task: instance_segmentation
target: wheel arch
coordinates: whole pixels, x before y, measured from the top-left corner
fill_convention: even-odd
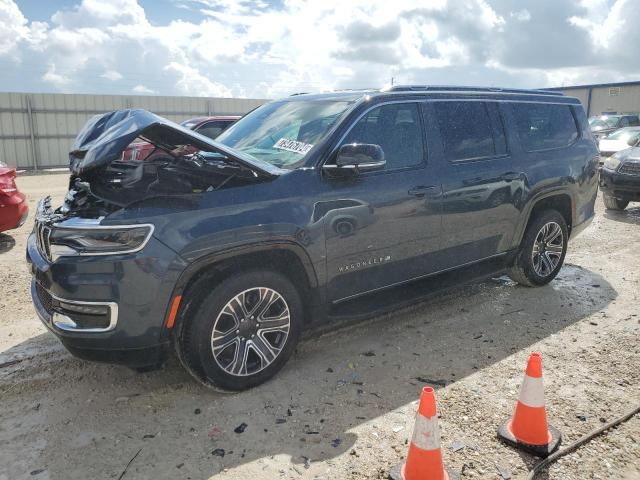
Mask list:
[[[176,283],[171,297],[172,301],[178,296],[182,297],[172,330],[174,335],[181,330],[188,312],[198,306],[197,302],[199,290],[208,288],[224,280],[236,272],[252,269],[271,269],[288,277],[298,290],[305,306],[305,319],[309,319],[311,315],[311,306],[318,305],[318,279],[312,262],[302,247],[292,242],[265,242],[255,245],[246,245],[207,255],[192,262],[183,272]],[[165,321],[165,333],[168,331]]]
[[[574,224],[576,216],[575,207],[575,202],[570,192],[564,189],[550,191],[538,194],[530,201],[526,210],[526,215],[523,215],[523,221],[518,227],[514,240],[515,245],[519,246],[523,239],[526,229],[532,220],[536,217],[537,213],[549,209],[557,210],[564,218],[569,232],[569,238],[571,235],[572,227]]]

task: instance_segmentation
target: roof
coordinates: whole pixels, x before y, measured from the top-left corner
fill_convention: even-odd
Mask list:
[[[571,86],[557,87],[552,87],[541,89],[548,91],[558,91],[574,89],[594,88],[603,87],[610,87],[633,86],[640,86],[640,80],[636,81],[632,81],[612,83],[588,84]]]
[[[340,100],[355,101],[367,96],[373,97],[387,95],[397,95],[433,93],[498,95],[503,94],[530,95],[549,97],[564,97],[563,93],[554,91],[535,89],[525,89],[471,86],[437,85],[396,85],[388,88],[378,89],[346,90],[317,93],[296,93],[279,101],[287,101]]]

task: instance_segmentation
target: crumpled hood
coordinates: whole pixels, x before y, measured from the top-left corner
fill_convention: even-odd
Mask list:
[[[92,117],[84,126],[77,136],[70,152],[70,170],[76,175],[81,175],[96,168],[103,167],[121,158],[122,153],[133,140],[139,136],[154,144],[170,150],[182,145],[189,144],[204,151],[220,153],[262,176],[275,177],[286,171],[233,149],[146,110],[138,109],[124,109],[110,112]]]

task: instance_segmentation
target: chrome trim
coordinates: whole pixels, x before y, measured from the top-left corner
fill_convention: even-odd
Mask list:
[[[45,249],[48,253],[47,257],[50,261],[54,261],[61,257],[119,255],[135,253],[143,249],[150,240],[156,227],[152,224],[148,223],[121,225],[100,225],[95,222],[100,220],[78,219],[75,218],[59,222],[47,227],[49,230],[49,235],[46,240]],[[143,242],[138,246],[132,249],[119,251],[101,252],[79,252],[67,247],[66,253],[59,247],[65,247],[54,244],[51,244],[49,237],[53,228],[58,228],[70,230],[128,230],[141,227],[147,227],[149,230]],[[71,249],[75,253],[70,253]],[[53,251],[51,247],[54,247]]]
[[[59,302],[75,305],[104,306],[109,307],[109,323],[107,327],[101,328],[80,328],[76,326],[75,322],[68,316],[55,311],[52,315],[51,324],[58,329],[66,332],[89,333],[104,333],[115,329],[118,318],[118,304],[114,302],[104,302],[86,301],[70,300],[59,297],[48,292],[52,298]]]
[[[393,283],[374,288],[369,290],[333,300],[330,302],[334,305],[360,297],[373,293],[396,287],[402,285],[448,272],[476,264],[508,255],[511,251],[506,251],[476,260],[468,262],[452,267],[445,268],[437,271],[409,278],[405,280],[401,280]]]
[[[386,166],[386,161],[380,161],[376,162],[372,162],[357,164],[340,165],[332,164],[327,164],[323,165],[322,169],[335,170],[354,170],[352,171],[361,170],[365,170],[378,168]]]

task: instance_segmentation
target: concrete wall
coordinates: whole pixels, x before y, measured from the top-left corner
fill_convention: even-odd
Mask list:
[[[253,99],[191,97],[131,96],[103,95],[0,93],[0,161],[24,169],[63,167],[68,165],[68,151],[77,133],[86,121],[93,115],[117,109],[128,108],[143,108],[177,122],[202,115],[241,115],[264,103],[267,100]]]
[[[640,82],[637,84],[616,86],[614,85],[609,86],[579,87],[571,87],[554,89],[562,92],[569,96],[577,97],[581,100],[586,112],[589,107],[588,111],[589,116],[599,115],[605,112],[626,113],[632,113],[636,114],[640,113]],[[591,88],[591,100],[589,105],[589,91]]]

